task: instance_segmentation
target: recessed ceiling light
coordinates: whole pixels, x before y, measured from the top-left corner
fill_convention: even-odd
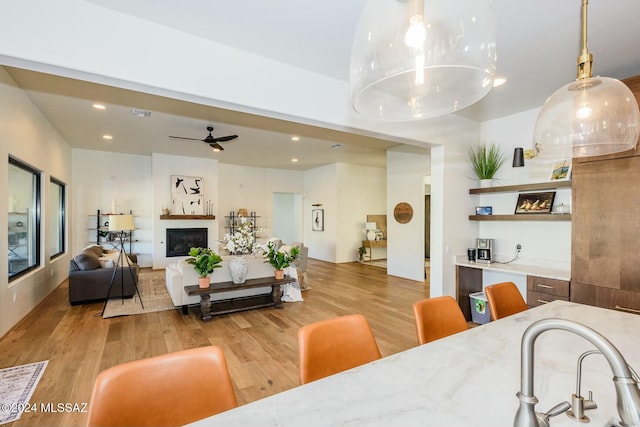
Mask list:
[[[498,87],[504,85],[507,81],[507,79],[502,77],[498,77],[494,79],[493,83],[493,87]]]
[[[93,103],[93,108],[96,109],[101,110],[105,110],[106,108],[106,106],[102,104],[95,103],[94,105]]]
[[[294,162],[298,162],[299,159],[297,158],[291,158],[291,162],[296,163]]]
[[[105,134],[101,137],[105,140],[111,140],[113,139],[112,135],[106,134]]]
[[[300,137],[298,136],[292,136],[291,139],[292,141],[296,142],[300,140]]]
[[[222,151],[218,148],[213,148],[212,146],[212,151],[215,152],[219,152]]]

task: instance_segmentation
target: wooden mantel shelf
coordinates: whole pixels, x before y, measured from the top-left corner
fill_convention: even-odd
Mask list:
[[[160,215],[160,219],[163,220],[215,220],[215,215]]]

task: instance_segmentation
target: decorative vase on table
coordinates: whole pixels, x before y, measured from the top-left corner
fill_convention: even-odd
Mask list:
[[[234,256],[230,261],[229,266],[233,284],[241,284],[245,283],[247,277],[248,271],[248,260],[241,256]]]
[[[285,274],[285,271],[282,269],[278,269],[274,270],[275,274],[275,278],[276,280],[280,280],[284,278]]]

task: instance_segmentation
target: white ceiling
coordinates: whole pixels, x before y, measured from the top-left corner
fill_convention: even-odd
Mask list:
[[[152,152],[214,157],[225,163],[282,168],[307,169],[335,161],[384,166],[384,151],[397,143],[224,110],[8,67],[11,75],[28,94],[67,141],[74,147],[145,154]],[[251,2],[213,0],[85,0],[91,3],[189,33],[334,78],[348,80],[350,48],[357,20],[365,0],[326,0],[322,1],[276,0],[255,0]],[[575,64],[580,48],[580,0],[538,0],[534,1],[494,0],[498,25],[498,74],[509,79],[505,86],[494,90],[480,102],[458,113],[473,120],[484,121],[541,106],[547,96],[576,77]],[[589,5],[589,49],[594,56],[594,74],[623,79],[640,73],[640,26],[636,23],[640,12],[640,0],[593,0]],[[168,134],[203,139],[207,134],[205,127],[210,124],[215,127],[214,136],[238,134],[239,138],[227,144],[223,153],[212,153],[204,143],[168,140]],[[135,118],[130,111],[131,106],[153,111],[150,119]],[[107,110],[98,114],[89,107],[96,98],[107,104]],[[95,133],[110,133],[117,137],[110,143],[101,142]],[[297,144],[290,141],[292,133],[303,138]],[[299,157],[299,163],[290,163],[290,157]],[[342,148],[330,148],[340,142]]]

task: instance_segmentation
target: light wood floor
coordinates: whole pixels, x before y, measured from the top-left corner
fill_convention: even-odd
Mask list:
[[[68,302],[68,284],[64,283],[0,340],[0,368],[47,360],[49,364],[32,398],[32,403],[88,403],[95,378],[100,371],[120,363],[195,347],[209,345],[219,345],[225,353],[239,404],[244,404],[295,387],[299,384],[297,361],[297,331],[300,326],[323,319],[351,313],[361,313],[369,319],[383,357],[417,345],[411,305],[429,295],[428,282],[418,282],[386,275],[386,269],[356,263],[338,264],[309,260],[307,277],[311,290],[303,292],[304,303],[285,303],[284,309],[261,309],[214,317],[212,321],[204,323],[194,313],[184,316],[177,310],[108,319],[99,318],[103,303],[72,306]],[[23,413],[22,419],[6,426],[85,426],[87,413],[37,413]]]

